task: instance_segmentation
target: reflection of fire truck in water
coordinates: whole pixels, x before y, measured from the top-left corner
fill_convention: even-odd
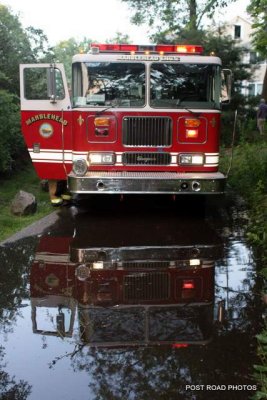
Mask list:
[[[228,76],[221,70],[221,60],[214,56],[203,56],[201,46],[158,45],[150,46],[94,44],[88,54],[80,54],[73,57],[71,99],[62,64],[21,65],[21,95],[22,129],[29,152],[38,175],[42,179],[67,181],[71,193],[122,193],[218,194],[224,191],[225,176],[218,171],[220,118],[222,103],[229,100]]]
[[[45,335],[72,336],[75,323],[76,310],[78,311],[79,333],[82,341],[91,345],[102,346],[163,345],[181,347],[196,344],[206,344],[211,340],[214,306],[214,261],[222,256],[222,245],[220,240],[206,224],[197,223],[177,224],[169,218],[158,227],[155,221],[136,222],[136,217],[123,224],[118,239],[113,235],[112,240],[106,240],[106,224],[101,219],[91,217],[91,225],[85,217],[81,231],[77,232],[74,238],[46,237],[41,238],[31,270],[31,294],[33,325],[34,332]],[[95,226],[93,230],[85,230],[84,226]],[[148,234],[152,229],[155,233],[151,239]],[[161,245],[163,238],[167,239],[165,245]],[[108,222],[112,223],[111,216]]]

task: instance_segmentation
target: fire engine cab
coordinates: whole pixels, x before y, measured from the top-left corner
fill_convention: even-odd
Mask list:
[[[219,194],[224,192],[225,176],[218,171],[221,104],[229,99],[229,86],[222,70],[219,57],[202,55],[202,46],[168,45],[145,46],[122,44],[92,44],[89,53],[74,55],[72,63],[72,88],[68,88],[63,64],[25,64],[20,66],[22,130],[36,172],[41,179],[66,180],[71,193],[102,193],[201,194]]]

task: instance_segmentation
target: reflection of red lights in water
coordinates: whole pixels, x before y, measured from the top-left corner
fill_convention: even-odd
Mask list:
[[[185,343],[176,343],[172,345],[172,348],[185,348],[189,347],[189,345]]]

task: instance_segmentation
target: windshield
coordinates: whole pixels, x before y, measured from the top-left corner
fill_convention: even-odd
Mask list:
[[[74,107],[126,107],[133,108],[144,107],[146,102],[146,74],[150,74],[148,79],[149,83],[149,105],[154,108],[220,108],[221,78],[221,71],[220,66],[211,64],[173,63],[164,63],[160,62],[150,64],[150,70],[148,64],[132,62],[85,62],[73,64],[73,99]]]
[[[151,65],[150,80],[150,102],[152,107],[163,108],[181,108],[185,107],[220,108],[220,67],[209,64],[179,64],[155,63]]]
[[[74,106],[98,106],[131,107],[143,107],[145,103],[145,65],[140,63],[88,62],[74,66]]]

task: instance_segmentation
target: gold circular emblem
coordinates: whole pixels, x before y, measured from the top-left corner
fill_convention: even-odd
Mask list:
[[[45,138],[50,138],[52,136],[53,132],[53,128],[51,124],[47,123],[44,123],[40,126],[39,131],[40,135]]]

